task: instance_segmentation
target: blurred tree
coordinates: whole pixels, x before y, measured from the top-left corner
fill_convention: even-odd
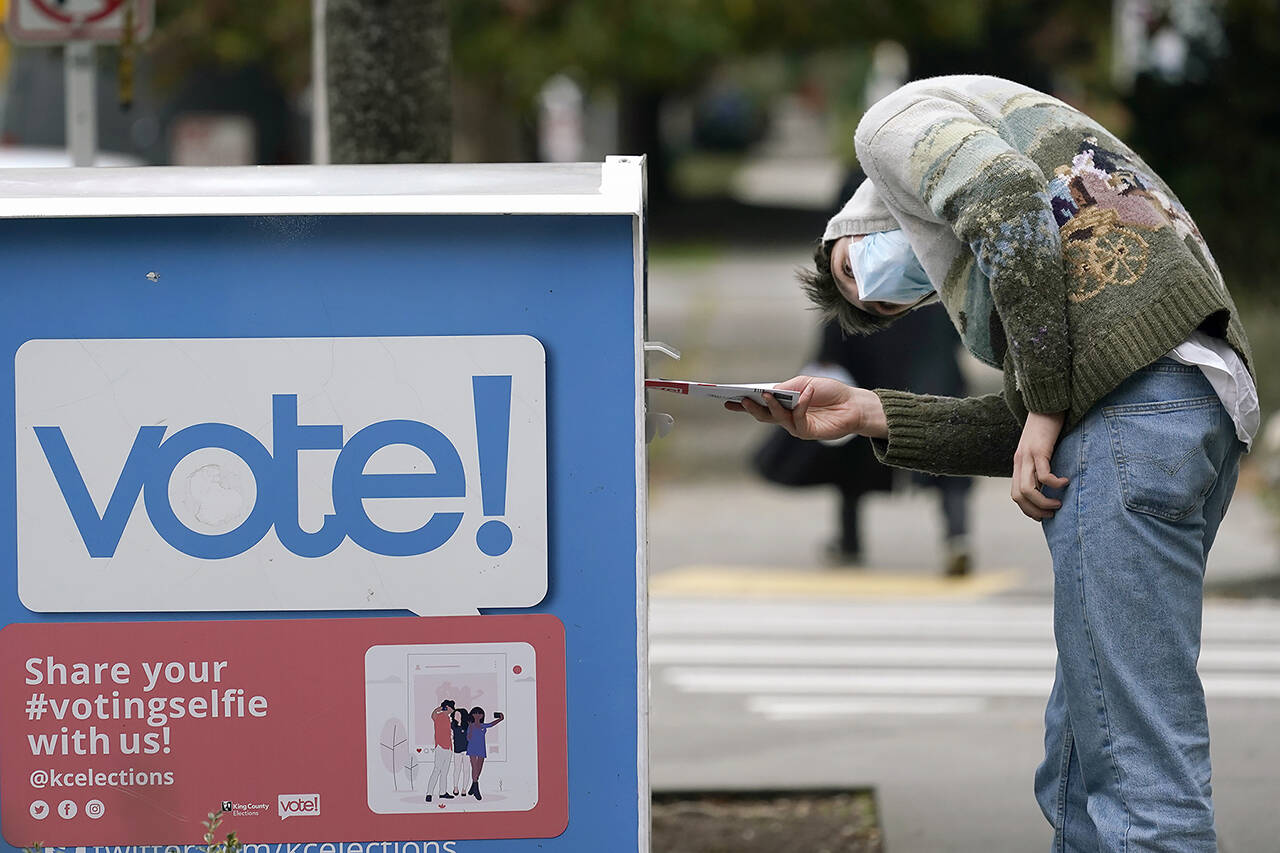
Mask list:
[[[1280,210],[1280,111],[1275,108],[1274,81],[1280,66],[1280,0],[1215,0],[1201,4],[1220,16],[1223,39],[1216,45],[1189,39],[1187,61],[1196,74],[1178,80],[1150,72],[1139,76],[1131,93],[1121,96],[1111,86],[1112,4],[1090,0],[666,0],[454,0],[448,6],[454,68],[467,87],[483,91],[486,109],[519,117],[531,129],[538,90],[553,74],[567,70],[589,91],[608,88],[621,97],[622,150],[650,153],[651,190],[660,197],[666,172],[657,119],[665,98],[693,91],[724,61],[763,52],[805,55],[821,49],[865,48],[882,40],[896,40],[908,49],[913,77],[960,72],[995,73],[1052,91],[1091,113],[1132,143],[1169,181],[1195,215],[1236,286],[1261,286],[1275,277],[1280,248],[1268,235]],[[299,0],[166,0],[158,5],[158,31],[146,48],[170,81],[211,62],[227,67],[265,61],[290,93],[301,92],[309,78],[310,8]],[[393,0],[365,0],[370,9],[394,5]],[[503,136],[519,136],[502,120]]]
[[[297,97],[310,82],[311,4],[297,0],[162,0],[156,4],[156,26],[151,38],[139,45],[139,97],[151,96],[160,106],[153,142],[140,152],[154,162],[171,163],[173,123],[190,113],[217,113],[245,115],[254,123],[255,160],[260,163],[295,163],[305,154],[306,134],[298,124]]]
[[[666,97],[690,92],[726,60],[769,50],[798,55],[832,47],[864,47],[886,39],[902,42],[913,55],[912,76],[963,71],[995,73],[1047,87],[1069,62],[1105,67],[1105,50],[1098,59],[1095,44],[1104,44],[1110,15],[1099,15],[1095,0],[969,0],[945,3],[934,0],[610,0],[468,0],[451,6],[456,67],[463,76],[504,92],[512,106],[531,117],[538,90],[552,74],[569,70],[588,88],[610,87],[620,96],[620,141],[624,150],[649,154],[650,194],[660,199],[666,189],[666,160],[659,134],[659,116]]]
[[[870,45],[887,38],[903,43],[913,55],[913,76],[982,70],[1045,86],[1075,65],[1105,70],[1105,42],[1110,20],[1094,0],[961,0],[946,3],[933,0],[522,0],[453,0],[448,7],[454,66],[467,87],[483,91],[487,102],[515,113],[531,128],[540,87],[555,73],[568,71],[588,89],[608,88],[619,96],[623,148],[650,153],[651,189],[662,192],[663,153],[659,144],[658,117],[665,98],[693,91],[725,60],[773,50],[800,56],[820,49]],[[296,0],[167,0],[159,4],[157,33],[149,47],[165,79],[174,81],[198,67],[267,63],[288,92],[301,92],[309,78],[310,4]],[[390,0],[338,0],[354,8],[368,7],[371,20],[382,20],[396,4]]]
[[[451,90],[449,48],[449,25],[446,0],[327,0],[326,42],[331,160],[336,163],[439,162],[451,159]]]
[[[288,93],[298,93],[310,80],[311,13],[309,3],[298,0],[163,0],[157,3],[155,33],[142,47],[153,59],[158,83],[172,89],[198,68],[218,67],[229,70],[255,65],[265,65]]]
[[[449,44],[446,0],[328,0],[328,42],[332,155],[335,162],[434,161],[449,159]],[[158,4],[156,33],[145,48],[154,61],[159,84],[172,90],[210,69],[229,75],[253,66],[265,66],[287,93],[296,97],[310,84],[311,4],[300,0],[166,0]]]
[[[466,78],[503,90],[515,108],[531,118],[539,89],[552,74],[568,71],[589,90],[606,87],[618,94],[621,150],[649,155],[649,192],[658,201],[667,194],[668,161],[659,134],[659,118],[666,98],[691,91],[722,61],[765,47],[806,48],[829,41],[824,21],[847,14],[847,5],[833,0],[787,3],[776,0],[471,0],[451,6],[457,70]]]
[[[485,81],[489,88],[500,88],[522,114],[532,117],[539,89],[553,74],[569,70],[589,88],[605,85],[616,89],[620,102],[620,140],[624,150],[649,154],[649,186],[651,197],[665,196],[667,167],[659,137],[659,115],[664,99],[695,84],[715,63],[739,50],[742,31],[752,20],[752,1],[732,0],[579,0],[570,3],[553,0],[476,0],[451,5],[455,54],[460,72],[469,79]]]
[[[1280,3],[1275,0],[1234,0],[1216,5],[1221,23],[1221,41],[1211,34],[1186,34],[1186,71],[1175,75],[1154,67],[1139,75],[1127,103],[1134,116],[1133,139],[1155,169],[1169,182],[1199,223],[1233,289],[1264,294],[1274,303],[1279,302],[1274,284],[1280,276],[1280,243],[1272,238],[1273,225],[1280,220],[1280,110],[1277,106],[1275,83],[1280,67]]]

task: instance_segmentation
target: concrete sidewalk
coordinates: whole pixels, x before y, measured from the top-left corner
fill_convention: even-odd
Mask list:
[[[651,481],[649,511],[649,569],[655,594],[695,592],[700,578],[709,584],[724,572],[810,575],[816,572],[831,576],[838,587],[840,578],[864,578],[863,591],[870,592],[876,579],[897,578],[901,583],[888,591],[898,594],[1049,597],[1052,590],[1052,566],[1039,524],[1023,516],[1009,498],[1007,479],[978,478],[971,496],[972,542],[976,572],[968,582],[943,582],[942,519],[935,490],[865,496],[862,524],[866,565],[858,569],[828,567],[821,548],[837,531],[837,495],[833,488],[790,489],[771,485],[742,472],[732,476]],[[1280,538],[1276,534],[1276,519],[1246,482],[1236,493],[1210,557],[1206,583],[1209,595],[1238,595],[1237,590],[1264,589],[1280,576]]]

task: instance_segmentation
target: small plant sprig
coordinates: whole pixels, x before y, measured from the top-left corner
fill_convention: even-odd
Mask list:
[[[216,812],[209,813],[208,820],[202,822],[206,828],[204,835],[205,849],[208,853],[241,853],[243,845],[234,831],[227,834],[224,840],[220,841],[216,840],[216,831],[220,824],[225,813],[221,808]]]
[[[31,845],[21,848],[26,853],[44,853],[45,847],[44,842],[38,841]]]

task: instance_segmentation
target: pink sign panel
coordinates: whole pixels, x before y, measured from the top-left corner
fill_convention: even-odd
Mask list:
[[[459,839],[552,837],[564,831],[568,820],[564,629],[557,617],[542,614],[410,618],[189,622],[11,624],[0,632],[0,784],[4,791],[2,822],[6,841],[18,847],[43,839],[66,845],[185,843],[199,841],[207,813],[225,809],[223,827],[255,842],[445,838]]]

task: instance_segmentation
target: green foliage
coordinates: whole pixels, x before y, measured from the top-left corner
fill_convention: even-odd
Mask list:
[[[243,847],[235,832],[228,833],[223,840],[218,841],[216,831],[221,823],[222,818],[225,813],[221,808],[220,810],[208,814],[208,819],[202,823],[207,827],[203,837],[205,844],[206,853],[240,853]]]
[[[1280,65],[1280,0],[1224,0],[1212,6],[1221,16],[1228,49],[1215,53],[1192,43],[1192,60],[1200,76],[1173,84],[1145,75],[1127,97],[1114,92],[1110,82],[1111,5],[1084,0],[818,0],[453,0],[449,8],[455,72],[489,94],[495,107],[516,115],[529,116],[538,90],[552,74],[569,70],[586,88],[657,94],[687,92],[702,83],[710,72],[743,57],[767,54],[791,58],[826,54],[834,59],[821,75],[844,149],[862,105],[858,103],[868,47],[883,39],[897,40],[909,50],[912,76],[975,72],[1001,75],[1062,94],[1131,142],[1174,188],[1202,228],[1234,290],[1269,288],[1280,276],[1280,242],[1269,239],[1273,224],[1280,219],[1280,111],[1275,108],[1274,80]],[[174,82],[204,64],[267,64],[289,92],[299,92],[310,78],[310,3],[303,0],[166,0],[158,5],[157,31],[148,45],[163,79]]]
[[[753,5],[749,0],[578,0],[574,2],[513,2],[501,0],[478,0],[452,4],[451,25],[455,60],[459,69],[471,79],[501,78],[505,88],[519,104],[529,104],[549,75],[572,68],[588,82],[671,89],[685,87],[714,63],[738,51],[743,8]]]
[[[888,37],[908,41],[923,31],[968,41],[978,35],[989,6],[1008,5],[1010,0],[956,3],[919,0],[841,2],[837,0],[681,0],[469,0],[452,4],[451,24],[456,67],[470,79],[502,79],[505,88],[520,104],[528,104],[549,75],[571,68],[589,85],[606,85],[647,90],[683,90],[695,85],[711,67],[753,52],[810,52],[824,48],[856,48]]]
[[[164,0],[157,4],[155,33],[142,47],[153,57],[161,84],[175,85],[196,69],[209,66],[236,67],[259,64],[267,66],[288,92],[299,92],[310,80],[311,36],[311,4],[305,0]]]

